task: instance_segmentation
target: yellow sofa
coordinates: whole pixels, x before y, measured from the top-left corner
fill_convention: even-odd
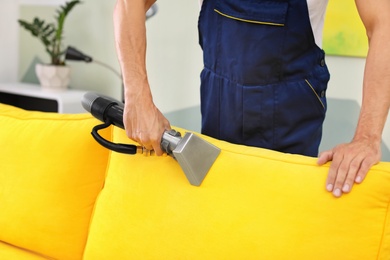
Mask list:
[[[263,149],[235,145],[203,136],[208,141],[221,148],[221,153],[200,187],[190,185],[177,162],[169,156],[164,157],[119,154],[100,147],[90,135],[92,127],[100,122],[88,114],[61,114],[25,111],[14,107],[0,104],[0,259],[85,259],[89,260],[134,259],[340,259],[362,260],[371,259],[390,260],[390,163],[383,162],[373,167],[363,184],[354,186],[352,193],[337,199],[325,190],[325,182],[329,165],[317,167],[315,158],[280,153]],[[123,130],[111,127],[101,133],[105,138],[122,143],[128,142]]]

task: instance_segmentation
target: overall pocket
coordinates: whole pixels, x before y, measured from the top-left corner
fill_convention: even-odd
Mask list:
[[[266,84],[274,81],[279,78],[282,66],[282,49],[284,45],[285,35],[285,25],[288,8],[288,1],[277,1],[217,0],[214,10],[218,17],[217,22],[217,42],[222,44],[217,44],[216,48],[219,72],[224,76],[245,85],[253,85]]]
[[[221,15],[238,21],[258,24],[280,26],[285,26],[286,15],[288,7],[287,1],[265,1],[231,0],[219,0],[216,4],[214,11]]]
[[[275,90],[275,134],[274,138],[276,145],[284,151],[312,156],[316,156],[318,152],[318,146],[320,142],[322,133],[322,125],[325,118],[326,108],[326,100],[325,95],[326,85],[321,84],[313,78],[309,80],[303,80],[288,82],[279,85]]]
[[[324,113],[327,109],[326,96],[326,89],[319,87],[321,88],[316,87],[319,85],[317,85],[318,83],[315,85],[312,84],[313,81],[309,81],[308,79],[305,79],[305,81],[308,87],[312,92],[314,97],[317,99],[318,103],[320,106],[320,111],[324,111]]]

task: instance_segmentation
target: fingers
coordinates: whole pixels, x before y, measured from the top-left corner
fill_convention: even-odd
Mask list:
[[[153,127],[149,128],[145,127],[144,129],[148,129],[143,131],[141,130],[132,130],[134,131],[126,130],[126,131],[129,138],[135,141],[146,149],[149,150],[154,150],[155,154],[159,156],[164,154],[163,150],[161,148],[161,139],[164,132],[165,131],[170,129],[169,121],[164,118],[163,123],[158,123],[157,127]],[[143,128],[138,128],[141,129]]]
[[[339,154],[332,151],[332,162],[329,169],[328,177],[326,183],[326,187],[327,191],[332,192],[333,192],[334,196],[339,197],[341,196],[341,192],[340,183],[343,183],[345,178],[346,173],[345,170],[345,166],[344,164],[342,168],[341,166],[342,160],[343,160],[343,156]]]
[[[330,151],[323,152],[319,157],[317,162],[320,166],[329,161],[333,161],[330,166],[326,183],[326,190],[332,193],[335,197],[341,197],[342,194],[351,192],[352,188],[355,183],[361,183],[365,178],[371,167],[379,161],[381,151],[376,148],[370,149],[369,145],[357,142],[351,142],[353,143],[339,145]]]
[[[340,197],[344,193],[348,193],[351,191],[356,175],[360,168],[361,160],[359,157],[350,157],[344,154],[340,154],[339,156],[336,155],[331,165],[328,176],[327,183],[327,191],[332,192],[335,197]]]
[[[155,154],[159,156],[164,154],[162,153],[164,153],[161,148],[160,144],[162,135],[154,135],[150,133],[152,132],[146,132],[140,131],[138,132],[127,132],[127,136],[139,144],[147,150],[154,150]]]
[[[333,157],[333,151],[331,150],[327,150],[329,151],[325,151],[320,154],[318,158],[317,163],[318,165],[322,165],[330,161],[332,161]]]
[[[128,105],[127,108],[125,105],[124,118],[123,117],[124,122],[127,136],[148,150],[154,150],[155,154],[160,156],[164,154],[163,150],[162,150],[160,145],[162,136],[165,131],[170,129],[170,123],[155,106],[151,104],[147,106],[144,103],[141,109],[139,105],[138,107]]]

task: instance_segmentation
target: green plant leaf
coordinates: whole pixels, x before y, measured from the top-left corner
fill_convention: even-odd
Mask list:
[[[18,20],[19,24],[32,34],[34,36],[40,39],[44,44],[46,46],[50,45],[52,41],[51,42],[50,36],[54,33],[55,29],[53,24],[45,24],[44,20],[39,20],[39,18],[34,18],[33,23],[30,23],[26,21],[22,20]]]
[[[65,52],[62,48],[63,30],[65,19],[69,13],[76,5],[82,2],[78,0],[72,0],[74,1],[67,2],[64,6],[60,6],[56,11],[57,15],[55,16],[57,23],[57,28],[54,24],[50,23],[47,24],[45,21],[35,17],[31,23],[23,20],[18,20],[20,26],[24,28],[28,31],[34,36],[38,38],[44,44],[46,52],[50,55],[52,64],[55,65],[63,65],[65,64],[61,57]]]

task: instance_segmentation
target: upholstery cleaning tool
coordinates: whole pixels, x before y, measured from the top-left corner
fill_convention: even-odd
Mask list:
[[[192,133],[186,132],[184,136],[172,129],[164,132],[161,139],[161,147],[164,152],[176,159],[184,172],[191,185],[200,186],[206,175],[220,153],[220,149]],[[92,134],[96,141],[104,147],[117,152],[129,154],[146,153],[143,147],[134,145],[113,143],[105,139],[98,134],[98,130],[106,128],[113,125],[124,129],[123,118],[123,112],[124,104],[121,102],[109,97],[100,95],[93,92],[87,92],[83,97],[82,102],[82,106],[95,117],[105,123],[93,127]]]

